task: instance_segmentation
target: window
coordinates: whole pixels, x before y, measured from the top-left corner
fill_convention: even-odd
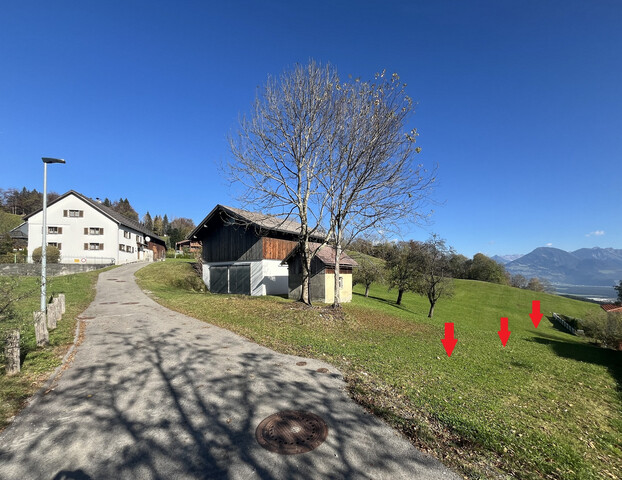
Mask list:
[[[339,288],[340,290],[343,289],[344,282],[343,277],[344,276],[339,276]]]
[[[66,217],[83,218],[84,214],[84,210],[64,210],[63,212],[63,216]]]
[[[62,244],[57,242],[48,242],[48,246],[52,246],[58,248],[60,251],[62,248]]]
[[[144,243],[143,242],[143,237],[137,235],[136,240],[138,244]]]
[[[50,226],[48,226],[48,234],[62,234],[62,227]]]
[[[84,250],[103,250],[104,248],[104,244],[102,243],[84,243]]]
[[[124,238],[131,239],[131,233],[129,231],[125,231],[123,232],[124,234]]]
[[[121,244],[119,244],[119,251],[123,251],[124,252],[126,248],[125,245]]]
[[[84,230],[84,234],[87,235],[103,235],[104,233],[104,229],[99,227],[92,227],[86,228],[85,226]]]

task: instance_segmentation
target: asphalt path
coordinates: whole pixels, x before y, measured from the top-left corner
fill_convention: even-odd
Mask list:
[[[451,479],[460,478],[436,460],[414,448],[404,437],[349,399],[341,373],[332,366],[315,360],[281,354],[260,346],[230,332],[164,308],[145,295],[134,282],[134,273],[145,264],[131,264],[102,273],[98,278],[96,299],[81,316],[86,319],[86,333],[70,365],[46,392],[37,396],[0,435],[0,480],[49,479]],[[328,438],[312,452],[284,456],[264,449],[255,438],[255,429],[264,418],[283,410],[308,411],[321,417],[328,426]]]

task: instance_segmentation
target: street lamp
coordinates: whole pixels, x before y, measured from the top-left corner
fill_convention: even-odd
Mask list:
[[[46,313],[47,306],[46,289],[46,274],[47,252],[47,164],[60,163],[64,164],[65,160],[56,158],[42,157],[44,165],[43,203],[43,224],[42,241],[41,272],[41,312]]]

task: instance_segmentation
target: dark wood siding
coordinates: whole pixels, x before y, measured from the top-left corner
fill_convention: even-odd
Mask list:
[[[218,219],[214,219],[205,229],[205,235],[201,238],[203,246],[203,261],[210,262],[244,261],[261,260],[262,256],[262,245],[260,237],[258,237],[252,227],[246,228],[240,225],[231,225],[223,224],[222,220]]]
[[[218,212],[200,230],[193,241],[201,241],[203,246],[203,261],[210,262],[257,261],[264,259],[272,259],[283,260],[296,244],[297,235],[275,231],[259,230],[253,225],[240,225],[229,220],[224,213]]]
[[[291,250],[295,248],[298,242],[293,241],[273,238],[267,237],[263,237],[263,258],[266,259],[282,260],[289,254]]]

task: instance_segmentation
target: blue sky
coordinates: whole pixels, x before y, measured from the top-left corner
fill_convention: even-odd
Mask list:
[[[412,122],[419,132],[420,162],[439,169],[430,226],[404,228],[403,238],[423,239],[435,231],[464,255],[526,253],[539,246],[550,245],[568,250],[596,246],[622,248],[620,168],[622,148],[622,5],[618,0],[570,1],[323,1],[116,1],[94,2],[72,1],[38,2],[25,0],[0,2],[0,188],[42,188],[42,156],[62,157],[68,164],[49,167],[49,189],[62,193],[72,188],[90,197],[128,198],[142,217],[146,211],[201,220],[217,203],[235,205],[234,191],[223,179],[217,165],[230,157],[225,136],[236,129],[238,116],[248,111],[257,89],[268,77],[311,58],[334,65],[344,79],[348,74],[370,79],[376,71],[398,72],[418,106]]]

